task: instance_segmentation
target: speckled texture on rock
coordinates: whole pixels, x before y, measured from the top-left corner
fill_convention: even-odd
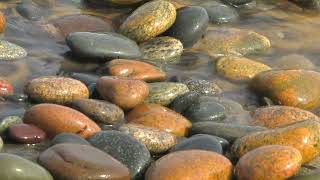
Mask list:
[[[142,58],[146,61],[162,63],[173,63],[178,62],[183,51],[183,47],[182,43],[178,40],[174,38],[166,36],[162,36],[164,37],[157,37],[149,40],[141,44],[140,45],[140,50],[142,54]]]
[[[54,76],[44,76],[46,77],[41,77],[33,79],[27,83],[24,90],[27,95],[33,100],[37,102],[44,103],[68,104],[70,104],[73,100],[81,98],[89,98],[89,91],[87,87],[81,82],[77,80],[71,78]]]
[[[188,87],[184,84],[180,83],[168,82],[158,82],[156,83],[149,83],[149,88],[150,90],[149,95],[145,100],[144,102],[147,103],[151,103],[160,104],[166,106],[170,104],[175,98],[188,92],[189,91]]]
[[[269,128],[275,128],[281,126],[288,125],[294,123],[298,121],[309,120],[316,120],[320,122],[320,120],[318,116],[308,111],[293,107],[285,106],[268,106],[270,107],[259,108],[252,112],[252,121],[250,121],[250,124],[253,125],[263,126]]]
[[[117,131],[104,131],[97,133],[89,138],[88,141],[95,147],[102,150],[113,157],[121,162],[129,168],[132,179],[136,179],[140,178],[145,169],[147,168],[151,160],[151,157],[149,152],[145,145],[142,144],[131,136],[121,132]]]
[[[193,91],[200,94],[209,94],[213,95],[218,94],[222,92],[221,88],[214,82],[212,81],[203,80],[199,79],[191,79],[191,78],[184,81],[182,82],[185,84],[186,84],[190,91]]]
[[[8,116],[6,117],[2,119],[1,118],[0,125],[0,134],[1,134],[5,133],[7,129],[11,126],[15,124],[19,124],[23,122],[21,117],[17,116]]]
[[[10,60],[14,60],[23,58],[27,56],[27,54],[26,50],[21,47],[17,45],[4,40],[0,40],[0,60],[5,60],[9,61]]]
[[[262,63],[258,62],[242,57],[241,57],[230,56],[221,58],[217,61],[216,68],[217,72],[222,76],[230,80],[237,81],[247,81],[251,79],[257,74],[261,72],[270,70],[272,69],[268,66]]]
[[[146,3],[135,10],[123,23],[120,27],[120,32],[130,38],[138,42],[142,42],[150,39],[162,33],[168,29],[175,22],[176,18],[176,10],[174,5],[167,1],[161,0],[157,0]]]
[[[236,173],[239,180],[274,180],[287,179],[295,174],[299,169],[301,165],[302,161],[302,157],[299,151],[295,148],[288,146],[271,145],[267,146],[264,146],[251,151],[244,155],[238,162],[236,168]]]
[[[213,152],[200,150],[189,150],[187,151],[180,151],[168,154],[159,159],[152,165],[148,169],[145,175],[145,180],[162,180],[166,179],[179,180],[185,179],[200,180],[206,180],[210,179],[215,180],[230,180],[232,175],[232,164],[228,159],[221,155]]]
[[[299,150],[301,154],[303,159],[303,163],[309,162],[319,155],[320,151],[320,143],[319,139],[320,129],[320,122],[312,120],[305,120],[284,127],[252,133],[248,135],[242,137],[237,140],[233,145],[231,149],[233,156],[237,157],[241,157],[248,152],[259,147],[267,145],[280,145],[291,146]]]
[[[136,124],[130,124],[130,123],[122,126],[118,129],[122,132],[130,135],[146,146],[151,153],[155,154],[160,153],[164,153],[177,143],[177,139],[173,134],[154,128],[152,128]]]

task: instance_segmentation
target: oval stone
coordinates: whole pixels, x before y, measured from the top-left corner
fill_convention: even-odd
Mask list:
[[[84,58],[99,59],[103,61],[109,60],[117,58],[123,58],[127,59],[134,58],[139,58],[141,55],[138,45],[135,42],[128,38],[119,34],[110,32],[101,33],[81,32],[75,32],[69,34],[66,38],[67,45],[68,45],[73,53],[80,58]]]
[[[106,124],[110,124],[112,125],[117,124],[124,120],[124,113],[122,109],[115,105],[106,101],[99,100],[93,99],[78,99],[72,102],[72,107],[77,110],[83,113],[89,117],[93,120],[100,123]]]
[[[151,160],[151,157],[149,152],[145,145],[142,144],[138,141],[132,137],[124,133],[117,131],[103,131],[98,133],[97,133],[89,138],[88,140],[93,146],[102,150],[113,157],[121,162],[129,168],[131,177],[133,179],[139,179],[144,171],[148,166]]]
[[[70,104],[73,100],[81,98],[89,98],[89,91],[86,85],[79,81],[71,78],[54,76],[44,76],[46,77],[41,77],[33,79],[27,83],[24,90],[27,95],[33,100],[40,103],[45,103],[66,104]]]
[[[149,127],[155,128],[166,131],[167,132],[172,133],[178,136],[183,136],[187,135],[188,131],[188,130],[191,126],[191,123],[186,118],[172,110],[163,106],[156,104],[143,104],[136,107],[131,111],[128,113],[127,117],[127,121],[130,123],[140,124]]]
[[[319,117],[316,115],[308,111],[293,107],[285,106],[268,106],[270,107],[259,108],[255,110],[252,114],[252,121],[250,121],[251,126],[252,125],[263,126],[269,128],[275,128],[281,126],[288,125],[294,123],[298,121],[309,120],[315,120],[320,121]]]
[[[101,179],[130,180],[129,172],[128,168],[115,159],[109,155],[100,150],[88,145],[70,144],[58,144],[46,150],[40,154],[39,159],[39,163],[51,172],[55,179],[66,179],[70,180],[89,179]]]
[[[144,1],[146,0],[101,0],[103,1],[99,0],[87,0],[90,2],[101,5],[112,6],[123,6],[134,5]]]
[[[168,82],[157,82],[155,83],[149,83],[148,85],[150,90],[149,95],[145,100],[144,102],[147,103],[153,103],[162,105],[166,106],[170,104],[175,98],[188,92],[189,91],[188,87],[184,84],[180,83]]]
[[[40,104],[32,107],[28,110],[26,112],[23,119],[24,123],[33,124],[37,126],[45,131],[50,138],[60,133],[64,132],[68,132],[77,134],[85,138],[94,134],[101,130],[98,125],[93,122],[93,121],[83,114],[75,110],[68,107],[63,106],[54,104]]]
[[[0,78],[0,97],[6,96],[14,93],[14,89],[13,87],[7,80]]]
[[[11,60],[21,59],[27,56],[27,51],[23,48],[17,45],[4,40],[0,40],[0,60],[10,61]]]
[[[217,61],[216,68],[217,72],[222,76],[227,79],[235,81],[246,81],[251,79],[256,75],[261,72],[270,70],[272,69],[268,66],[259,62],[254,61],[243,57],[237,57],[230,56],[221,58]]]
[[[165,35],[173,37],[179,39],[182,43],[184,47],[190,47],[198,41],[206,31],[206,30],[208,26],[209,18],[207,12],[204,8],[197,6],[190,6],[188,7],[183,7],[177,10],[177,17],[175,22],[171,28],[165,33]]]
[[[0,165],[2,170],[0,172],[0,176],[2,180],[53,180],[53,178],[47,170],[35,163],[26,159],[20,157],[16,155],[4,153],[0,153]]]
[[[160,153],[164,153],[177,143],[177,139],[173,134],[154,128],[152,128],[136,124],[125,124],[119,128],[119,131],[130,135],[146,146],[151,153],[155,154]]]
[[[138,105],[142,103],[149,94],[149,89],[148,85],[144,81],[138,80],[129,79],[121,77],[114,77],[104,76],[99,79],[97,83],[96,87],[99,93],[103,98],[104,99],[109,101],[113,103],[126,110],[129,109],[133,108]]]
[[[111,61],[108,64],[108,71],[110,75],[115,76],[127,77],[133,79],[147,81],[147,82],[162,81],[166,79],[166,73],[161,71],[161,70],[154,66],[150,64],[143,62],[135,60],[116,59]]]
[[[232,7],[222,3],[218,1],[213,1],[209,2],[201,4],[202,7],[206,9],[207,12],[209,17],[209,21],[212,23],[220,24],[225,23],[232,22],[238,19],[239,15],[235,8]]]
[[[302,162],[304,163],[308,162],[312,160],[319,155],[320,151],[320,146],[318,141],[320,132],[320,122],[312,120],[307,120],[301,121],[287,126],[274,129],[257,132],[244,136],[235,141],[231,149],[233,155],[237,157],[241,157],[248,152],[259,147],[269,145],[278,145],[291,146],[299,150],[303,158]]]
[[[16,142],[26,144],[34,144],[42,142],[46,137],[46,133],[41,129],[35,126],[26,124],[16,124],[9,127],[9,135],[10,139]]]
[[[302,161],[302,157],[299,151],[295,148],[288,146],[270,145],[268,146],[264,146],[251,151],[246,154],[242,157],[241,157],[236,166],[236,173],[239,180],[272,180],[287,179],[295,174],[299,169],[301,165]]]
[[[206,180],[210,179],[215,180],[230,180],[232,175],[232,164],[228,159],[223,156],[213,152],[200,150],[190,150],[186,151],[180,151],[168,154],[159,159],[153,164],[149,167],[145,175],[145,180],[155,180],[172,179],[176,180],[189,179]]]
[[[3,135],[8,129],[8,128],[12,126],[12,125],[19,124],[23,123],[22,118],[18,116],[7,116],[3,118],[0,121],[0,134]],[[23,111],[22,114],[24,113]]]
[[[292,106],[304,109],[313,109],[320,105],[320,73],[314,71],[300,70],[273,70],[271,71],[263,72],[259,74],[252,79],[251,84],[252,89],[259,93],[268,97],[275,103],[288,106]]]
[[[161,0],[157,0],[146,3],[135,10],[123,23],[120,27],[120,32],[126,36],[138,42],[142,42],[150,39],[157,36],[167,30],[175,22],[176,18],[176,9],[174,5],[167,1]]]
[[[70,133],[61,133],[57,135],[51,140],[51,144],[52,146],[57,144],[66,143],[79,144],[86,145],[90,145],[90,143],[80,136],[76,134]]]
[[[5,15],[1,12],[0,13],[0,33],[3,33],[5,31],[6,25],[6,19]]]

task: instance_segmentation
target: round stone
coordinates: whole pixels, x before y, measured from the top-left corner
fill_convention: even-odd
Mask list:
[[[52,146],[57,144],[66,143],[79,144],[86,145],[90,145],[90,143],[80,136],[76,134],[70,133],[61,133],[57,135],[51,140],[51,144]]]
[[[215,82],[211,81],[197,79],[193,79],[189,78],[182,83],[186,84],[190,91],[193,91],[200,94],[208,94],[213,95],[221,93],[222,91],[221,89]]]
[[[153,164],[149,167],[145,175],[145,180],[152,180],[175,179],[175,180],[182,179],[190,179],[205,180],[212,179],[227,180],[231,179],[232,173],[232,164],[228,159],[221,155],[217,153],[208,151],[198,150],[190,150],[186,151],[179,151],[166,155],[159,159]]]
[[[175,111],[181,114],[187,110],[193,103],[197,101],[200,96],[200,94],[196,92],[192,91],[190,91],[186,93],[175,98],[170,104],[170,108]]]
[[[117,131],[102,131],[92,136],[88,139],[91,144],[95,147],[102,150],[113,157],[121,162],[129,168],[131,177],[133,179],[137,179],[141,177],[143,172],[148,166],[151,160],[151,157],[149,152],[145,145],[142,144],[138,141],[132,137],[124,133]]]
[[[5,15],[1,12],[0,13],[0,33],[3,33],[5,31],[6,25],[6,19]]]
[[[195,6],[192,6],[188,7],[183,7],[177,10],[177,18],[175,22],[171,28],[165,33],[165,35],[173,37],[179,39],[182,43],[185,48],[190,47],[198,41],[206,31],[206,30],[208,26],[209,18],[207,13],[205,9],[201,7]]]
[[[27,53],[25,49],[17,45],[4,40],[0,40],[0,60],[5,60],[7,61],[12,60],[21,59],[27,56]],[[1,17],[0,19],[0,24],[1,22]]]
[[[46,137],[46,133],[41,129],[35,126],[26,124],[16,124],[9,127],[8,132],[9,130],[9,135],[10,139],[16,142],[24,144],[34,144],[42,142]]]
[[[44,103],[66,104],[70,104],[73,100],[81,98],[89,98],[89,91],[86,85],[79,81],[71,78],[54,76],[45,76],[43,77],[35,78],[28,82],[25,87],[25,93],[33,100],[37,102]]]
[[[176,18],[176,9],[174,5],[167,1],[161,0],[157,0],[148,2],[136,9],[123,23],[120,27],[120,32],[126,36],[138,42],[142,42],[150,39],[157,36],[167,30],[175,22]]]
[[[3,135],[8,129],[10,127],[13,125],[22,123],[23,122],[21,117],[17,116],[8,116],[6,117],[2,119],[1,118],[0,125],[0,134]]]
[[[173,63],[179,61],[183,51],[183,47],[182,43],[178,40],[174,38],[166,36],[162,36],[164,37],[157,37],[147,41],[140,44],[140,48],[142,55],[142,59],[143,59],[148,62],[163,63]]]
[[[257,180],[257,179],[261,180],[282,179],[287,179],[297,173],[301,166],[302,162],[302,157],[299,151],[295,148],[288,146],[271,145],[267,146],[264,146],[251,151],[246,154],[242,157],[240,159],[237,164],[236,169],[236,173],[239,180]]]
[[[100,131],[101,130],[97,124],[93,122],[93,121],[83,114],[75,110],[68,107],[63,106],[54,104],[40,104],[32,107],[28,110],[26,112],[23,119],[24,123],[33,124],[37,126],[45,131],[49,137],[53,137],[58,134],[63,132],[67,132],[74,133],[86,138]]]
[[[237,20],[239,16],[238,12],[232,7],[217,1],[211,1],[213,2],[209,2],[201,4],[202,7],[205,8],[208,14],[210,22],[213,23],[220,24],[224,23],[233,22]]]
[[[106,101],[97,100],[93,99],[78,99],[72,102],[72,107],[77,110],[83,113],[89,117],[93,120],[100,123],[107,124],[112,124],[110,125],[118,124],[124,120],[124,113],[122,109],[115,105]]]
[[[70,180],[89,179],[109,179],[126,180],[130,180],[129,172],[128,168],[115,159],[109,155],[100,150],[88,145],[72,144],[58,144],[46,150],[40,154],[39,159],[39,163],[51,172],[55,179],[66,179]]]
[[[276,60],[273,64],[276,69],[281,69],[285,70],[294,69],[299,69],[312,70],[316,69],[316,68],[312,61],[308,59],[302,55],[296,54],[291,54],[284,56]]]
[[[12,85],[7,80],[0,78],[0,97],[1,97],[13,94],[14,93],[14,89]]]
[[[112,77],[104,76],[99,79],[97,83],[96,87],[99,93],[103,98],[104,99],[109,101],[126,110],[129,109],[133,108],[138,105],[142,103],[149,94],[149,89],[148,85],[144,81],[124,78],[122,77]]]

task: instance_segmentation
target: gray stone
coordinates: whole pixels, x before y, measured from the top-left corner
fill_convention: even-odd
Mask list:
[[[57,144],[64,143],[81,144],[86,145],[90,145],[90,143],[80,136],[76,134],[70,133],[61,133],[57,135],[52,139],[51,144],[52,146]]]
[[[238,19],[239,15],[237,11],[232,7],[222,3],[215,1],[214,1],[206,3],[200,5],[204,8],[205,8],[208,14],[210,22],[213,23],[221,24],[222,23],[232,22]]]

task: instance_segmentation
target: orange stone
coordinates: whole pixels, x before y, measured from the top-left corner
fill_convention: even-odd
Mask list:
[[[1,11],[0,13],[0,33],[3,33],[5,31],[6,25],[6,20],[5,16]]]
[[[128,113],[127,118],[128,122],[131,123],[140,124],[149,127],[160,129],[170,133],[172,133],[178,136],[186,136],[188,132],[188,130],[192,125],[189,120],[184,117],[178,113],[170,109],[165,107],[158,104],[141,104],[133,109],[132,111]]]
[[[49,137],[52,137],[60,133],[66,132],[70,133],[74,133],[86,138],[100,131],[101,131],[100,127],[94,122],[86,116],[80,112],[65,106],[53,104],[39,104],[30,108],[25,114],[23,119],[25,123],[32,124],[37,126],[46,132]]]
[[[149,93],[149,88],[147,84],[143,81],[117,77],[105,76],[100,78],[97,82],[97,83],[96,87],[99,93],[104,99],[112,102],[113,103],[126,110],[129,109],[133,108],[138,105],[142,103]]]
[[[145,180],[231,180],[232,172],[232,164],[228,159],[221,155],[214,152],[199,150],[188,150],[186,151],[180,151],[169,154],[157,160],[154,164],[149,167],[145,175]]]
[[[268,146],[264,146],[249,152],[242,157],[238,162],[236,168],[236,173],[239,180],[282,180],[287,179],[292,176],[300,169],[302,161],[302,157],[299,151],[293,147],[287,146],[272,145]]]
[[[250,123],[251,125],[262,126],[269,128],[275,128],[281,126],[288,125],[298,121],[308,120],[318,120],[319,122],[319,117],[316,115],[308,111],[293,107],[285,106],[271,106],[269,107],[259,108],[252,113],[252,120]]]
[[[108,70],[111,75],[114,76],[128,77],[132,79],[142,80],[148,82],[161,81],[165,80],[166,76],[166,74],[154,66],[140,61],[132,60],[119,59],[115,59],[115,60],[110,61],[108,65]]]

